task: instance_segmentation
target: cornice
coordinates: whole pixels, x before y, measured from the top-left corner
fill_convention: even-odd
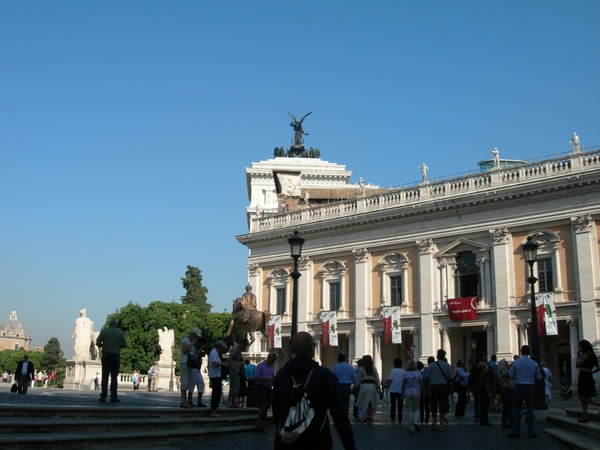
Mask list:
[[[285,227],[237,236],[239,242],[246,245],[287,238],[297,229],[303,232],[309,232],[313,235],[317,234],[321,237],[345,234],[347,229],[351,228],[356,231],[370,231],[392,226],[404,225],[424,221],[434,221],[459,216],[464,216],[507,208],[507,205],[513,207],[550,202],[554,200],[590,194],[600,193],[600,179],[588,180],[581,180],[573,176],[569,176],[569,184],[542,186],[523,192],[523,186],[513,186],[502,189],[490,189],[491,192],[478,192],[450,198],[436,199],[393,207],[381,210],[357,213],[358,214],[302,223],[296,223],[294,227]],[[581,204],[576,207],[581,211]]]

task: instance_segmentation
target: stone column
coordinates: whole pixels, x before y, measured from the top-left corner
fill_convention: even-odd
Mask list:
[[[388,293],[387,282],[388,284],[387,275],[387,268],[384,264],[381,267],[381,281],[380,285],[381,293],[381,306],[391,305],[390,304],[387,293]]]
[[[411,330],[411,335],[413,336],[413,340],[415,347],[414,355],[413,357],[415,361],[419,360],[421,353],[420,333],[418,328],[414,328],[416,329]]]
[[[483,326],[484,329],[487,333],[487,348],[486,350],[489,356],[496,353],[494,330],[495,328],[493,323],[489,323]]]
[[[313,277],[312,270],[313,266],[309,256],[301,256],[298,262],[298,269],[301,274],[301,276],[298,281],[298,331],[308,331],[308,322],[312,321],[309,312],[313,309],[311,304],[313,299],[312,292],[312,281]],[[291,315],[291,302],[293,294],[293,281],[290,276],[290,288],[288,292],[290,292],[290,306],[289,310]]]
[[[557,300],[562,300],[562,295],[563,291],[562,284],[562,277],[560,259],[559,243],[557,241],[553,246],[553,256],[552,260],[553,264],[554,280],[554,288],[555,296]]]
[[[373,353],[372,351],[374,366],[376,367],[381,379],[382,373],[382,367],[381,346],[382,336],[383,334],[381,328],[376,328],[372,330]]]
[[[371,345],[372,339],[369,333],[367,319],[370,315],[372,305],[371,272],[370,255],[366,249],[358,249],[353,251],[355,262],[354,267],[355,273],[354,280],[355,310],[355,325],[354,354],[360,357],[366,354],[371,354]]]
[[[355,349],[355,333],[351,330],[348,334],[348,361],[350,365],[353,365],[353,362],[356,356]]]
[[[569,326],[570,336],[570,356],[571,374],[572,382],[576,380],[577,369],[576,367],[577,353],[579,349],[579,324],[577,318],[572,318],[566,321]]]
[[[320,332],[314,334],[313,339],[315,344],[315,349],[314,360],[320,364],[321,364],[322,339],[322,336]]]
[[[524,345],[528,344],[528,336],[527,332],[528,324],[526,321],[519,321],[521,322],[517,322],[517,326],[519,339],[517,347],[518,347],[516,353],[514,354],[520,354],[520,348]]]
[[[518,341],[514,341],[515,335],[514,330],[511,326],[511,315],[510,310],[511,302],[511,298],[514,293],[514,274],[509,230],[505,227],[500,227],[489,231],[492,240],[491,265],[493,283],[491,296],[494,300],[495,311],[495,316],[497,343],[496,353],[499,360],[505,358],[512,361],[513,351],[514,347],[521,347]]]
[[[444,327],[440,327],[439,330],[441,338],[441,348],[446,351],[446,357],[450,364],[451,364],[452,359],[451,348],[449,338],[449,331],[448,329]],[[431,354],[436,355],[436,351]]]
[[[599,276],[599,267],[597,245],[598,240],[595,231],[594,222],[590,214],[571,218],[574,237],[575,263],[575,271],[581,311],[581,330],[583,336],[597,336],[599,327],[597,310],[595,301],[596,295],[595,289],[598,284]],[[598,352],[598,344],[596,338],[596,352]]]
[[[429,238],[425,238],[416,242],[419,249],[419,264],[418,289],[419,301],[421,313],[420,318],[421,322],[420,326],[421,334],[421,354],[430,355],[434,355],[439,345],[439,332],[435,332],[436,328],[433,315],[434,309],[434,302],[439,298],[439,292],[437,292],[436,267],[433,255],[435,249],[433,239]]]

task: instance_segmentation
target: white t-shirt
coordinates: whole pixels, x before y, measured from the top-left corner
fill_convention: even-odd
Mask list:
[[[187,364],[188,354],[188,353],[184,353],[183,346],[185,344],[189,346],[191,346],[191,342],[187,336],[181,340],[180,345],[181,351],[180,364]],[[188,351],[189,352],[189,348]]]
[[[208,362],[208,366],[209,378],[221,378],[221,367],[214,368],[212,363],[215,362],[221,363],[221,359],[219,353],[214,347],[209,354]]]
[[[391,382],[389,389],[389,393],[397,393],[402,394],[402,385],[404,377],[406,370],[399,368],[393,368],[390,373],[389,378]]]

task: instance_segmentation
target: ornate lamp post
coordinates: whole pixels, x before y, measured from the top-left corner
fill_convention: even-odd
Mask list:
[[[538,332],[538,324],[535,297],[535,284],[538,280],[534,275],[534,265],[537,260],[537,252],[539,245],[532,241],[531,237],[528,237],[526,243],[522,246],[525,259],[529,266],[530,275],[526,280],[530,285],[531,317],[532,328],[531,339],[531,357],[536,363],[540,364],[540,346]],[[545,381],[543,377],[541,381],[535,381],[535,409],[547,409],[548,407],[545,401]],[[542,371],[542,374],[545,378],[545,374]]]
[[[290,246],[291,256],[294,260],[294,270],[290,275],[293,280],[292,316],[292,320],[290,340],[296,334],[298,325],[298,280],[301,275],[298,270],[297,266],[298,260],[301,255],[302,247],[305,241],[303,238],[299,237],[299,232],[295,229],[293,237],[289,238],[288,242]]]

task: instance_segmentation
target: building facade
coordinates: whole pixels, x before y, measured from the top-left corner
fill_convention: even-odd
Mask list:
[[[27,351],[30,349],[31,337],[25,328],[18,322],[16,310],[12,310],[9,316],[9,319],[0,325],[0,350],[18,350],[22,349]]]
[[[503,167],[500,163],[487,172],[429,183],[424,173],[422,184],[395,190],[349,183],[351,173],[343,166],[316,159],[280,157],[252,164],[246,171],[249,198],[248,233],[236,238],[249,249],[248,276],[260,309],[282,315],[283,350],[288,352],[291,318],[293,262],[287,241],[296,229],[305,242],[299,264],[298,330],[311,332],[317,340],[317,360],[331,368],[340,350],[353,358],[371,354],[380,373],[388,374],[395,357],[427,359],[439,348],[446,349],[449,362],[471,361],[475,352],[484,351],[507,359],[518,353],[520,346],[532,340],[529,270],[521,246],[530,238],[539,245],[538,260],[535,265],[536,291],[552,294],[556,310],[558,335],[540,337],[540,357],[556,377],[567,380],[576,377],[575,362],[579,339],[588,339],[598,351],[600,327],[600,149],[537,162]],[[382,308],[393,305],[400,307],[402,344],[384,344]],[[447,299],[474,297],[477,318],[462,321],[450,320]],[[338,347],[321,346],[321,315],[325,311],[337,311]],[[268,342],[256,342],[254,351],[267,351]]]

